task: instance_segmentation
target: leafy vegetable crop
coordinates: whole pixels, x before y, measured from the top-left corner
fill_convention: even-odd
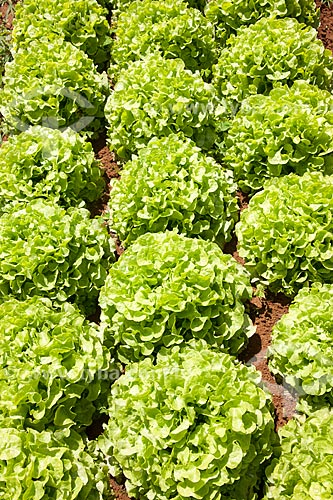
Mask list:
[[[184,62],[179,59],[164,59],[159,53],[148,55],[141,60],[129,64],[128,68],[119,72],[118,81],[107,102],[105,109],[105,115],[109,124],[108,132],[111,148],[115,150],[120,157],[128,158],[130,154],[145,146],[153,136],[161,137],[176,133],[182,132],[204,149],[210,149],[215,141],[215,131],[217,96],[213,86],[204,82],[200,75],[185,69]]]
[[[95,0],[67,0],[63,1],[53,0],[25,0],[16,7],[15,25],[13,35],[14,48],[15,52],[20,48],[28,48],[33,40],[46,43],[60,37],[82,50],[98,64],[108,60],[111,40],[109,34],[109,25],[106,17],[107,11]]]
[[[139,59],[147,53],[158,50],[167,58],[179,58],[183,60],[186,68],[192,70],[209,69],[217,59],[217,50],[215,42],[214,27],[203,15],[198,9],[189,8],[187,3],[182,0],[148,0],[142,1],[138,0],[131,3],[126,10],[122,11],[117,19],[115,26],[115,32],[116,38],[112,48],[112,57],[116,72],[123,67],[127,67],[129,62]]]
[[[274,426],[269,394],[260,387],[260,375],[255,369],[237,363],[227,354],[213,352],[202,342],[192,343],[181,350],[178,346],[171,349],[163,349],[158,356],[156,365],[149,359],[130,365],[123,376],[113,385],[109,411],[111,417],[101,442],[101,447],[108,459],[116,464],[110,470],[113,475],[119,468],[125,474],[127,491],[135,498],[155,498],[161,500],[176,498],[180,500],[190,498],[210,500],[224,498],[248,500],[256,498],[255,492],[260,476],[262,465],[271,455],[274,438]]]
[[[290,88],[284,86],[273,89],[268,96],[258,95],[252,96],[245,100],[235,118],[232,122],[225,139],[226,148],[224,161],[232,170],[240,188],[244,191],[254,191],[260,189],[267,178],[279,176],[294,172],[302,176],[306,171],[319,170],[326,174],[333,174],[333,98],[331,94],[305,82],[299,80]]]
[[[332,469],[333,465],[333,439],[332,435],[333,413],[331,409],[326,408],[313,413],[309,418],[301,417],[295,418],[279,430],[282,441],[282,447],[281,456],[273,461],[267,470],[267,488],[264,500],[280,500],[299,499],[310,500],[315,499],[330,500],[333,495]]]
[[[249,204],[248,208],[241,213],[240,221],[236,226],[236,232],[239,243],[239,255],[245,259],[245,266],[255,278],[275,292],[282,292],[288,295],[293,295],[301,288],[311,282],[332,283],[333,255],[332,237],[333,227],[332,217],[333,207],[333,176],[325,176],[319,172],[312,172],[299,176],[293,174],[280,178],[273,179],[265,183],[264,190],[254,195]]]
[[[13,201],[24,201],[34,198],[51,196],[65,206],[81,203],[83,199],[88,202],[92,202],[100,197],[105,185],[99,165],[95,159],[91,144],[83,137],[69,129],[63,132],[39,126],[35,126],[16,136],[11,136],[3,145],[0,150],[0,210],[7,203]]]
[[[222,51],[218,62],[214,68],[214,82],[221,96],[225,97],[234,102],[235,105],[251,94],[268,94],[274,86],[278,83],[291,85],[298,78],[314,84],[321,88],[331,90],[333,78],[333,60],[331,52],[325,49],[321,41],[317,40],[317,32],[314,28],[305,26],[294,19],[288,18],[279,19],[271,18],[263,18],[251,26],[240,28],[236,36],[232,35],[228,41],[227,46]]]
[[[111,4],[113,8],[116,13],[123,12],[127,10],[135,0],[101,0],[102,5],[103,4]],[[207,0],[187,0],[186,3],[187,3],[189,7],[195,7],[193,8],[203,9],[207,2]],[[176,0],[172,0],[173,3]]]
[[[70,127],[77,131],[84,130],[90,132],[98,130],[101,126],[101,120],[104,115],[104,102],[108,93],[108,84],[106,76],[98,73],[91,59],[84,53],[71,44],[59,38],[51,42],[40,40],[34,40],[29,45],[29,49],[20,49],[15,54],[14,60],[6,64],[6,74],[4,78],[3,103],[0,110],[13,130],[25,130],[31,125],[41,125],[53,128],[63,128]]]
[[[104,282],[110,262],[114,259],[114,245],[101,221],[97,218],[90,220],[90,213],[84,208],[69,208],[67,212],[51,200],[47,202],[37,199],[29,204],[13,205],[0,218],[0,299],[5,300],[12,296],[21,300],[34,295],[45,296],[58,303],[68,300],[75,302],[87,312],[93,312],[96,306],[95,302],[100,288]]]
[[[253,24],[262,17],[273,16],[280,18],[288,17],[295,18],[300,22],[310,25],[316,28],[319,23],[319,12],[313,0],[266,0],[259,2],[254,2],[250,0],[232,0],[228,2],[221,0],[210,0],[207,4],[205,10],[205,14],[208,19],[213,22],[216,27],[216,33],[218,40],[224,44],[231,34],[237,34],[237,30],[241,27]]]
[[[82,437],[75,432],[68,429],[54,432],[50,431],[39,432],[33,429],[21,430],[11,427],[7,428],[0,428],[0,495],[3,500],[39,500],[43,499],[56,500],[100,500],[112,497],[107,496],[109,487],[106,482],[103,464],[94,461]]]
[[[116,348],[116,354],[121,362],[126,363],[155,354],[161,346],[170,347],[187,341],[193,338],[204,338],[208,343],[236,353],[244,346],[248,337],[255,332],[250,320],[244,311],[244,302],[251,297],[252,292],[247,272],[229,255],[222,254],[218,246],[213,243],[185,237],[174,232],[141,235],[112,267],[100,294],[101,318],[106,343]]]
[[[231,232],[238,218],[238,208],[232,176],[211,158],[205,155],[188,139],[184,140],[175,134],[161,139],[152,139],[147,146],[139,151],[138,156],[125,164],[120,181],[116,181],[110,195],[110,227],[117,232],[120,239],[126,246],[147,232],[158,232],[177,228],[179,232],[188,236],[197,236],[222,243],[231,239]]]
[[[333,285],[314,284],[311,289],[303,288],[296,297],[287,314],[274,326],[272,334],[272,342],[269,352],[270,359],[269,364],[271,371],[282,376],[286,382],[294,388],[300,396],[325,396],[326,403],[329,399],[333,404],[333,321],[331,313],[333,306]]]
[[[14,424],[18,427],[32,427],[38,430],[42,430],[51,424],[58,427],[73,426],[78,427],[90,425],[97,408],[106,403],[106,394],[111,384],[110,375],[114,374],[110,362],[110,354],[103,346],[103,338],[97,327],[89,323],[72,304],[65,303],[57,310],[47,298],[34,297],[21,302],[10,298],[0,305],[0,387],[1,391],[0,412],[1,427]]]

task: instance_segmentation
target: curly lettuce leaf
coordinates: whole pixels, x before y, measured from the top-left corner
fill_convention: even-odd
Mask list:
[[[66,429],[59,431],[50,430],[41,432],[31,429],[21,430],[11,427],[1,427],[0,432],[0,495],[3,500],[40,500],[44,499],[55,500],[104,500],[112,498],[109,486],[106,479],[105,465],[101,462],[94,460],[90,453],[84,438],[72,430]]]
[[[331,314],[333,306],[333,285],[314,284],[311,288],[304,288],[300,290],[289,309],[289,313],[285,315],[274,325],[272,333],[272,342],[268,352],[269,360],[269,366],[272,372],[281,376],[297,393],[299,397],[320,396],[315,400],[319,401],[321,395],[323,400],[324,404],[333,403],[333,322]]]
[[[114,64],[113,70],[116,74],[120,68],[127,67],[129,62],[139,59],[150,52],[159,51],[165,58],[179,58],[183,60],[186,68],[192,71],[201,70],[209,70],[217,59],[217,48],[215,42],[214,27],[203,15],[200,11],[194,8],[189,8],[187,2],[180,0],[142,0],[132,1],[127,9],[122,11],[118,17],[113,28],[115,34],[115,38],[112,48],[112,60]]]
[[[38,430],[43,430],[50,425],[57,427],[74,426],[78,429],[90,425],[98,409],[106,404],[106,395],[116,376],[116,367],[112,365],[109,351],[103,347],[103,337],[97,326],[89,323],[72,304],[65,303],[59,308],[54,307],[49,299],[37,297],[20,301],[10,298],[0,305],[0,423],[24,428],[32,427]]]
[[[266,492],[264,500],[318,500],[330,500],[333,496],[333,482],[332,478],[333,460],[333,439],[332,435],[333,417],[333,410],[326,408],[316,412],[307,418],[303,417],[296,417],[279,430],[281,441],[281,452],[267,469]]]
[[[28,48],[19,49],[15,54],[13,61],[7,63],[0,110],[12,131],[24,131],[32,125],[41,125],[56,129],[71,128],[76,131],[93,133],[101,128],[104,116],[104,103],[109,90],[106,74],[99,74],[92,60],[82,51],[60,37],[50,41],[46,38],[31,41]]]
[[[29,49],[31,42],[35,40],[39,43],[40,39],[52,41],[60,37],[86,53],[97,65],[106,62],[109,58],[111,39],[109,32],[110,28],[106,17],[108,13],[96,0],[67,0],[59,2],[58,0],[25,0],[16,7],[13,35],[13,47],[15,52],[21,48]]]
[[[107,4],[112,6],[113,11],[113,13],[116,17],[120,13],[126,11],[131,5],[135,0],[100,0],[100,1],[103,5]],[[191,7],[196,8],[202,10],[206,4],[208,0],[186,0],[186,2],[190,8]],[[174,0],[172,0],[173,3]]]
[[[283,17],[295,18],[300,22],[317,28],[319,24],[319,10],[316,6],[313,0],[263,0],[259,2],[254,2],[251,0],[232,0],[227,2],[223,0],[210,0],[207,4],[204,11],[205,15],[215,26],[216,32],[216,36],[219,41],[220,45],[225,45],[226,41],[232,34],[236,34],[239,28],[253,24],[263,17],[274,16],[278,18],[285,18]]]

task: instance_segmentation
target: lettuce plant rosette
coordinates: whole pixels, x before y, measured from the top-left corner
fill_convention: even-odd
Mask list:
[[[216,35],[220,43],[224,44],[231,34],[236,34],[239,28],[253,24],[263,17],[274,16],[278,18],[285,18],[283,17],[295,18],[300,22],[317,28],[319,21],[319,12],[313,0],[265,0],[258,2],[254,2],[251,0],[232,0],[228,2],[221,0],[210,0],[205,7],[205,16],[216,26]]]
[[[333,79],[333,58],[331,52],[325,48],[321,41],[317,39],[317,31],[313,28],[300,23],[295,19],[289,18],[277,19],[273,17],[261,19],[251,26],[240,28],[237,34],[230,37],[225,48],[221,52],[218,63],[213,67],[213,81],[220,95],[228,99],[237,108],[243,99],[253,94],[268,94],[276,84],[286,84],[290,86],[295,80],[303,80],[316,85],[322,89],[331,90]]]
[[[154,138],[142,149],[123,168],[120,181],[115,181],[111,190],[109,203],[110,211],[110,228],[116,232],[123,245],[127,246],[140,236],[148,232],[161,232],[176,228],[182,234],[192,237],[196,236],[222,244],[231,239],[231,233],[238,218],[238,207],[235,193],[236,189],[231,173],[225,170],[212,158],[203,154],[191,140],[182,138],[177,135],[172,135],[160,139]]]
[[[260,95],[254,95],[243,101],[241,108],[232,122],[225,139],[225,150],[224,163],[232,170],[240,188],[246,192],[252,192],[262,188],[264,181],[271,177],[277,177],[294,172],[299,175],[303,175],[307,171],[318,170],[331,175],[333,171],[333,100],[331,93],[303,81],[296,81],[291,88],[284,86],[273,89],[268,96]]]
[[[45,127],[35,126],[16,136],[10,136],[0,149],[0,211],[8,203],[14,201],[27,201],[37,197],[52,197],[62,205],[67,206],[80,204],[83,200],[87,202],[93,202],[101,196],[105,185],[99,163],[95,159],[92,145],[82,136],[69,129],[63,132]]]
[[[333,306],[333,285],[314,284],[311,288],[305,288],[301,289],[290,308],[288,313],[277,322],[273,328],[271,345],[269,349],[269,367],[272,372],[282,377],[296,392],[301,397],[308,397],[317,403],[322,399],[324,404],[333,403],[333,321],[331,313]]]
[[[162,346],[168,347],[186,342],[192,338],[203,338],[210,344],[235,354],[247,343],[247,338],[254,333],[254,327],[245,312],[244,302],[251,298],[252,292],[247,272],[229,255],[222,254],[220,249],[216,244],[202,240],[188,238],[175,232],[168,231],[164,233],[148,233],[139,237],[110,269],[109,274],[101,291],[99,299],[101,310],[101,323],[107,345],[114,348],[120,362],[127,363],[149,356],[154,356]]]
[[[112,60],[114,64],[113,70],[117,73],[120,68],[127,67],[129,62],[142,58],[145,54],[158,50],[166,58],[179,58],[183,60],[186,68],[192,71],[201,70],[209,70],[217,58],[217,48],[215,42],[214,27],[203,15],[198,9],[190,8],[186,1],[180,0],[136,0],[131,3],[128,8],[120,13],[114,26],[115,38],[112,48]]]
[[[25,0],[16,7],[13,35],[13,46],[15,51],[23,47],[29,49],[30,43],[34,40],[40,41],[42,39],[52,41],[56,38],[60,37],[80,49],[93,59],[95,63],[99,64],[108,60],[111,40],[109,24],[106,18],[107,12],[96,0],[67,0],[59,2],[58,0]]]
[[[177,59],[165,59],[158,53],[146,55],[143,59],[130,63],[128,67],[120,71],[117,82],[106,103],[105,114],[109,126],[108,135],[111,148],[122,158],[129,158],[130,154],[145,146],[152,137],[162,137],[181,132],[186,136],[191,138],[200,147],[208,151],[215,142],[216,136],[215,131],[217,111],[217,95],[213,86],[203,81],[200,75],[185,69],[183,60]]]
[[[104,433],[99,440],[99,445],[109,463],[111,475],[124,474],[128,493],[132,498],[154,498],[159,500],[192,498],[209,500],[226,498],[236,500],[254,500],[266,460],[270,458],[275,440],[274,424],[270,394],[262,388],[260,375],[254,368],[240,364],[227,354],[210,350],[204,341],[191,342],[186,346],[160,350],[155,365],[150,358],[130,365],[112,387],[109,409],[110,419]]]
[[[77,303],[84,312],[91,313],[95,310],[97,297],[106,277],[109,266],[114,259],[114,244],[100,218],[91,219],[88,210],[80,207],[69,208],[67,211],[51,200],[46,201],[38,199],[27,204],[13,204],[0,218],[0,303],[12,296],[21,300],[33,296],[44,296],[60,304],[68,300]]]
[[[333,421],[333,409],[324,408],[315,412],[307,418],[304,416],[295,418],[279,430],[281,441],[281,450],[279,456],[274,459],[267,469],[266,492],[263,500],[330,500],[333,496],[333,482],[332,478],[333,460],[333,437],[332,433]]]
[[[43,430],[49,426],[62,427],[74,426],[79,429],[90,425],[98,409],[106,404],[106,396],[112,383],[117,377],[116,365],[112,365],[109,351],[103,347],[103,338],[97,326],[89,323],[72,304],[64,303],[58,308],[54,307],[48,298],[34,297],[23,301],[10,298],[0,305],[0,420],[1,426],[7,425],[22,428],[32,427],[38,430]]]
[[[0,427],[0,497],[4,500],[111,500],[112,496],[107,480],[105,466],[98,456],[92,456],[89,447],[84,437],[69,429],[54,432],[50,430],[39,432],[33,429],[21,430],[14,427]]]
[[[71,128],[78,132],[82,131],[92,133],[100,129],[104,118],[104,103],[109,91],[108,83],[106,74],[99,74],[92,60],[83,52],[61,38],[55,38],[52,42],[47,40],[32,40],[27,49],[19,49],[15,54],[13,61],[7,63],[2,94],[2,103],[0,110],[11,129],[20,131],[25,130],[32,125],[41,125],[57,129]]]
[[[256,193],[250,201],[248,208],[241,213],[240,221],[236,224],[236,233],[239,243],[238,248],[240,256],[245,259],[245,266],[250,272],[255,281],[269,287],[274,293],[282,292],[288,295],[295,295],[300,288],[314,282],[333,283],[333,217],[333,176],[325,176],[319,172],[310,172],[300,176],[290,174],[284,177],[271,179],[265,183],[263,191]]]

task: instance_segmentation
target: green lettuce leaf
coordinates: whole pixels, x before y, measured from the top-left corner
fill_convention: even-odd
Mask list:
[[[106,18],[107,12],[96,0],[67,0],[59,2],[58,0],[25,0],[16,7],[13,35],[13,47],[15,52],[22,47],[28,49],[33,40],[53,41],[60,37],[80,49],[93,59],[97,65],[108,60],[111,40],[109,24]]]
[[[39,432],[33,429],[21,430],[10,427],[1,427],[0,432],[0,495],[3,500],[101,500],[112,499],[109,485],[106,480],[105,465],[101,462],[94,460],[89,451],[84,438],[72,430],[66,429],[59,431],[47,431]]]
[[[111,363],[110,353],[103,345],[103,337],[97,326],[89,323],[72,304],[65,303],[59,308],[54,307],[48,298],[34,297],[23,301],[18,301],[10,298],[0,305],[0,423],[21,428],[32,427],[38,430],[43,430],[48,426],[65,427],[74,426],[78,429],[90,425],[97,410],[106,404],[106,395],[115,379],[117,370]]]
[[[14,60],[6,64],[6,72],[0,110],[12,131],[25,130],[31,125],[41,125],[57,129],[71,128],[76,131],[82,131],[92,133],[97,131],[101,128],[104,115],[104,103],[109,90],[106,74],[99,74],[92,60],[82,51],[60,37],[56,37],[51,41],[44,39],[31,41],[28,48],[19,49],[14,55]]]
[[[123,12],[127,10],[135,0],[99,0],[102,5],[106,5],[111,6],[113,11],[113,15],[116,16],[121,12]],[[198,8],[198,9],[203,10],[204,6],[206,5],[208,0],[186,0],[186,2],[190,8],[191,7]],[[174,0],[171,1],[174,2]]]
[[[333,404],[333,321],[331,313],[333,306],[333,285],[314,284],[311,288],[303,288],[297,295],[287,314],[282,317],[274,326],[272,334],[272,343],[268,352],[270,369],[273,373],[282,376],[285,382],[295,389],[299,397],[318,396],[316,403],[320,400],[320,396],[324,396],[323,400],[324,404]]]
[[[139,59],[147,53],[158,50],[167,58],[179,58],[183,60],[186,68],[193,71],[200,70],[209,70],[217,59],[217,48],[215,42],[214,27],[201,13],[198,9],[188,7],[187,2],[182,0],[138,0],[130,3],[127,9],[122,11],[118,17],[113,28],[115,35],[115,39],[112,49],[113,70],[116,74],[120,68],[127,67],[129,62]]]
[[[205,7],[205,16],[216,26],[216,37],[223,46],[231,34],[237,34],[238,29],[243,26],[247,26],[253,24],[263,17],[274,16],[278,18],[282,18],[286,17],[295,18],[301,23],[307,24],[317,28],[319,24],[319,12],[313,0],[262,0],[258,3],[251,0],[233,0],[229,1],[221,0],[210,0]]]

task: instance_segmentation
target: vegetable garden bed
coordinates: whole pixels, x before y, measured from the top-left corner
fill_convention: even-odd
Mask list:
[[[247,304],[249,314],[256,328],[256,333],[252,336],[246,349],[239,354],[239,359],[244,363],[255,366],[261,373],[264,382],[272,395],[275,412],[275,425],[277,429],[285,425],[295,414],[296,399],[292,390],[285,384],[278,383],[268,367],[267,350],[270,345],[272,336],[272,328],[282,316],[288,312],[292,299],[281,293],[275,295],[267,291],[263,296],[259,294],[251,299]],[[89,206],[92,216],[103,214],[109,209],[108,202],[112,181],[120,177],[121,171],[121,166],[116,160],[116,156],[107,145],[106,133],[103,129],[92,143],[96,158],[101,161],[107,180],[107,187],[104,193],[96,201],[90,200]],[[318,35],[326,47],[333,51],[333,7],[329,4],[321,4],[318,0],[317,4],[321,10],[321,22]],[[224,246],[224,252],[231,255],[240,263],[245,263],[238,253],[236,236],[233,230],[231,241]],[[107,420],[105,416],[100,416],[87,430],[88,435],[92,440],[101,433],[102,425]],[[128,496],[123,485],[117,483],[115,479],[111,477],[111,482],[115,496],[119,500],[129,500]],[[237,195],[240,211],[248,207],[249,198],[247,194],[238,191]],[[5,18],[8,2],[3,2],[0,8],[1,17]],[[116,245],[116,252],[118,257],[125,251],[117,240]],[[98,312],[89,317],[94,322],[99,323],[100,319]],[[6,18],[7,27],[11,28],[12,14]],[[110,307],[108,303],[104,308]],[[83,220],[86,215],[82,215]],[[318,496],[318,500],[323,497]]]

